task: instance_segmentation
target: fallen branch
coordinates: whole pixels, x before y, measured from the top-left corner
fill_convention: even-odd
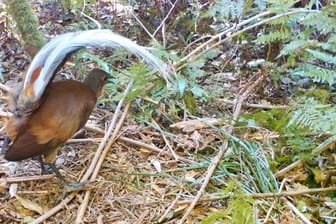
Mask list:
[[[34,181],[43,180],[47,180],[52,178],[56,176],[53,174],[48,174],[50,175],[45,175],[31,176],[19,177],[15,177],[1,178],[0,180],[0,184],[7,184],[23,182]]]
[[[303,195],[312,194],[325,193],[334,192],[336,191],[336,187],[330,187],[326,188],[318,188],[301,190],[295,191],[291,191],[275,193],[263,193],[249,194],[247,195],[255,199],[259,199],[274,198],[299,196]],[[199,202],[206,202],[220,200],[226,199],[230,197],[229,195],[215,195],[211,196],[207,196],[202,198],[200,198]],[[175,204],[181,205],[182,204],[189,204],[195,199],[190,199],[188,200],[179,201]]]
[[[103,140],[99,146],[94,158],[89,168],[83,177],[81,181],[87,181],[90,176],[90,181],[94,181],[98,175],[99,171],[104,160],[113,143],[115,142],[117,135],[126,116],[130,103],[127,104],[121,118],[120,118],[118,124],[117,121],[119,112],[121,108],[124,103],[125,99],[131,88],[133,82],[130,82],[127,87],[124,94],[124,98],[119,101],[117,108],[115,112],[108,130],[105,135]],[[78,223],[78,224],[82,223],[82,220],[89,202],[89,199],[91,194],[91,190],[86,190],[84,198],[78,210],[76,219],[74,223]],[[109,140],[106,144],[107,138]]]
[[[202,185],[197,194],[182,217],[179,222],[181,224],[185,222],[187,218],[194,208],[198,202],[205,190],[217,166],[221,159],[224,154],[230,154],[231,150],[228,149],[229,144],[229,140],[227,137],[224,141],[217,154],[212,160],[212,161],[206,172],[206,176]],[[242,103],[248,96],[264,79],[264,75],[262,73],[257,80],[253,82],[250,86],[248,86],[242,95],[238,95],[233,115],[233,123],[238,120],[239,115],[241,110]],[[234,125],[228,127],[227,133],[230,134],[232,133]]]

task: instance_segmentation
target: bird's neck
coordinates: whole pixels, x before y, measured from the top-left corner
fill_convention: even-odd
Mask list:
[[[93,91],[97,98],[99,98],[102,93],[102,90],[103,86],[98,82],[94,79],[86,78],[85,78],[83,82],[83,84],[87,86]]]

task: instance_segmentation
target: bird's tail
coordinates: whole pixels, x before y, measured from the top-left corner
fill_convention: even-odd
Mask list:
[[[101,48],[121,48],[130,52],[143,59],[148,64],[155,68],[164,79],[168,82],[171,81],[170,72],[166,64],[149,52],[143,47],[128,39],[112,32],[111,30],[93,30],[70,33],[60,35],[54,38],[41,49],[34,58],[26,74],[22,90],[18,97],[17,104],[17,109],[25,111],[26,110],[31,110],[31,105],[35,105],[41,97],[47,85],[53,78],[59,67],[62,66],[68,56],[77,51],[86,47]]]

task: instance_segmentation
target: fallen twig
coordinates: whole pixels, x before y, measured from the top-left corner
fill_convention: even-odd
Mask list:
[[[243,21],[228,29],[214,36],[191,52],[180,60],[178,65],[175,65],[177,71],[179,71],[190,63],[187,62],[191,57],[193,62],[210,50],[215,48],[227,41],[245,32],[254,28],[265,24],[280,18],[294,14],[301,13],[307,13],[318,12],[318,10],[295,9],[281,14],[276,15],[266,19],[260,19],[260,18],[268,16],[273,13],[268,11],[267,12],[263,12],[256,15]],[[251,23],[253,21],[260,21],[241,29],[239,29],[246,25]],[[214,44],[212,46],[211,43],[215,41],[219,41]],[[202,51],[200,50],[205,49]]]
[[[32,224],[38,224],[43,222],[48,219],[48,218],[56,213],[67,206],[68,203],[71,202],[77,193],[78,192],[73,192],[56,206],[48,211],[47,212],[36,219],[33,221],[29,223]]]
[[[227,154],[231,153],[231,150],[228,150],[229,143],[229,139],[226,138],[224,141],[217,154],[212,160],[212,161],[206,172],[206,176],[202,184],[202,185],[197,194],[182,217],[179,222],[180,224],[184,223],[187,218],[193,209],[196,205],[198,201],[201,197],[207,186],[214,172],[224,153]],[[233,122],[237,121],[241,110],[242,103],[248,96],[264,79],[264,75],[262,74],[261,74],[258,79],[249,86],[248,86],[244,92],[244,93],[239,96],[238,95],[237,103],[234,108],[233,118]],[[233,126],[229,126],[228,130],[227,131],[228,134],[232,133],[233,129]]]
[[[285,205],[286,203],[288,207],[298,216],[299,216],[299,217],[304,223],[308,224],[312,224],[312,222],[305,217],[304,214],[303,214],[290,202],[285,198],[281,198],[281,200],[285,202]]]
[[[321,153],[326,150],[333,147],[335,145],[336,141],[336,136],[333,135],[327,139],[320,144],[317,148],[312,151],[312,155],[316,155]],[[280,177],[284,175],[289,171],[303,163],[306,160],[304,159],[299,159],[281,170],[275,173],[276,178],[277,177]]]
[[[15,177],[1,178],[0,180],[0,184],[5,183],[12,184],[10,183],[26,182],[30,181],[45,180],[50,179],[56,176],[53,174],[49,174],[47,175],[29,176],[19,177]]]
[[[275,193],[263,193],[249,194],[249,196],[255,199],[277,198],[281,197],[298,196],[309,194],[326,193],[330,192],[334,192],[336,191],[336,187],[329,187],[327,188],[317,188],[301,190],[293,191],[286,191]],[[212,195],[214,196],[209,196],[201,198],[200,198],[199,202],[204,202],[220,200],[229,198],[231,196],[227,195]],[[189,200],[178,201],[176,204],[180,205],[183,204],[189,204],[195,199],[187,199]]]
[[[2,90],[6,92],[10,92],[10,88],[7,86],[1,83],[0,84],[0,90]]]
[[[99,146],[94,158],[89,168],[83,177],[81,181],[85,181],[89,179],[93,182],[97,176],[101,166],[104,160],[107,153],[110,149],[116,138],[118,132],[123,122],[127,112],[130,104],[128,103],[121,118],[120,117],[118,125],[117,120],[119,112],[121,108],[124,103],[125,98],[130,90],[133,83],[131,81],[128,85],[124,95],[125,97],[119,101],[117,108],[115,112],[108,130],[104,137],[104,139]],[[91,190],[86,190],[84,198],[78,210],[76,219],[74,223],[81,223],[88,205],[89,199],[91,194]],[[109,140],[106,144],[106,142],[109,137]],[[112,129],[114,131],[112,134]]]
[[[242,105],[248,107],[256,108],[269,109],[287,109],[290,108],[286,105],[279,105],[263,104],[256,104],[244,102],[243,101]],[[233,100],[220,99],[219,101],[220,101],[227,104],[235,105],[236,103],[236,101],[235,100],[231,101]]]

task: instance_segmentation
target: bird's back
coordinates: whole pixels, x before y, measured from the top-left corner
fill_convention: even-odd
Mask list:
[[[52,83],[49,85],[45,92],[40,105],[37,110],[33,113],[23,122],[18,125],[9,123],[9,129],[11,129],[9,136],[13,142],[9,147],[5,155],[5,159],[13,161],[21,160],[40,155],[45,154],[58,147],[74,135],[74,133],[84,126],[92,111],[96,102],[96,94],[87,86],[77,81],[71,80],[65,80]],[[17,122],[17,119],[12,119],[12,123]]]

